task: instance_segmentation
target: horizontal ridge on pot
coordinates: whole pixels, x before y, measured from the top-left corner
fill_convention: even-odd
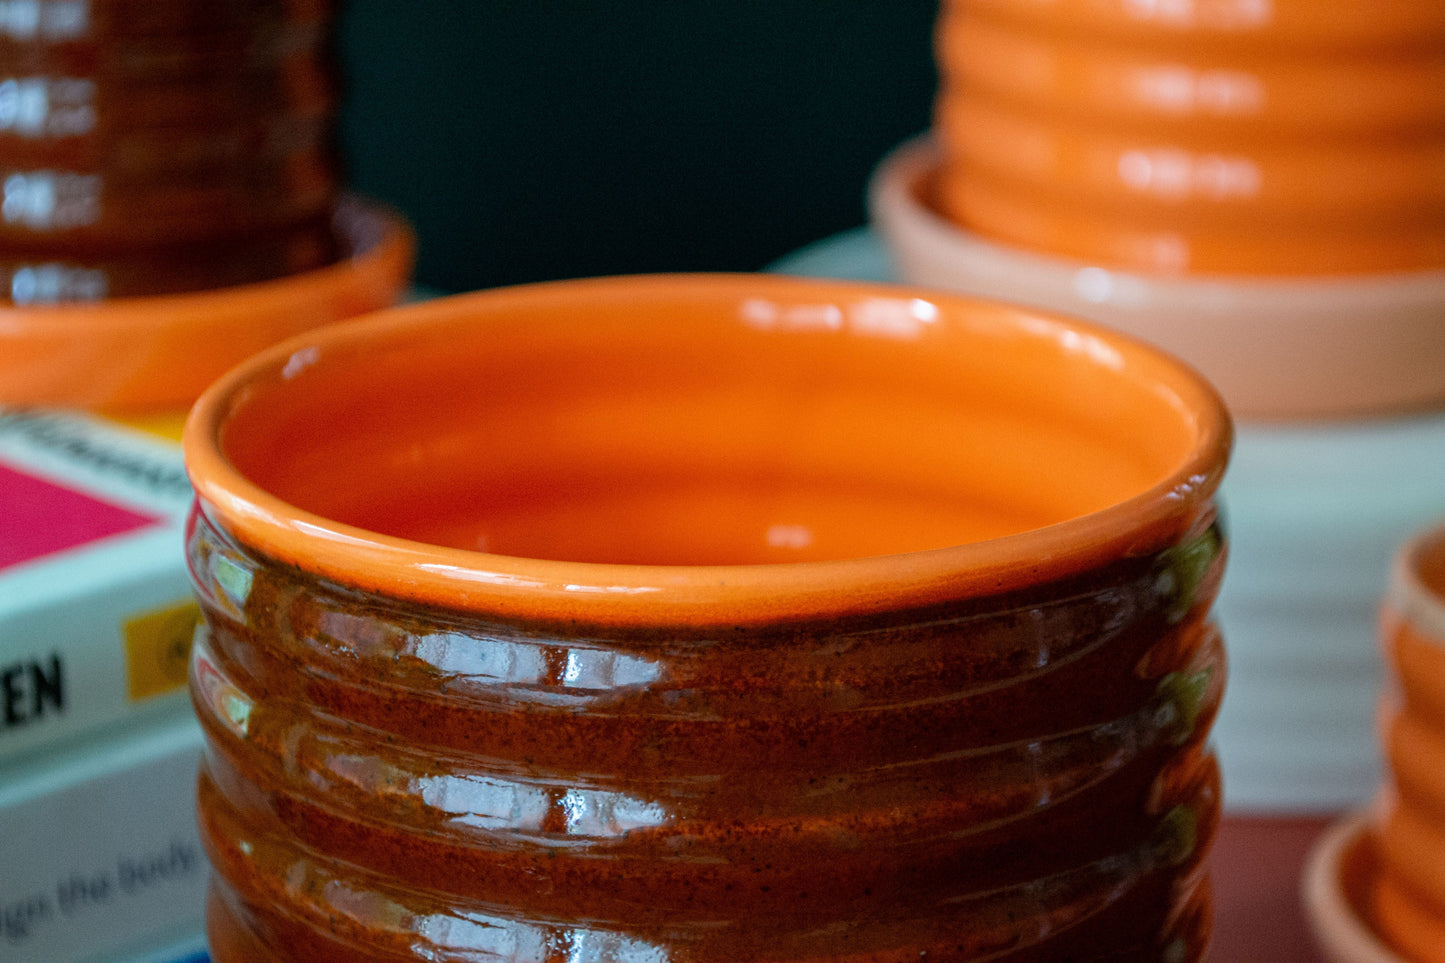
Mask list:
[[[74,303],[0,307],[0,404],[80,407],[134,415],[183,410],[214,380],[244,357],[302,331],[395,304],[407,288],[416,243],[408,223],[390,209],[359,197],[342,196],[326,227],[340,248],[335,262],[285,277],[205,290]],[[9,268],[12,287],[19,272],[28,270],[30,285],[85,283],[85,271],[73,272],[61,264],[0,263]]]
[[[1444,114],[1438,109],[1444,40],[1439,14],[1401,6],[1371,10],[1369,23],[1350,2],[1223,2],[979,3],[951,0],[943,5],[936,34],[941,86],[933,117],[942,156],[936,200],[943,214],[964,229],[1019,248],[1143,274],[1217,276],[1227,278],[1385,274],[1445,269]]]

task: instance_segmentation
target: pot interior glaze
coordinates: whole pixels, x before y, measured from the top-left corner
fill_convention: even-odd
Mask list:
[[[196,644],[191,686],[210,746],[201,788],[203,832],[215,870],[210,933],[216,959],[427,959],[627,961],[1202,959],[1210,906],[1203,858],[1218,814],[1218,769],[1204,742],[1223,690],[1223,647],[1207,615],[1224,567],[1213,497],[1229,448],[1229,420],[1212,389],[1181,364],[1113,333],[1012,307],[893,288],[751,276],[610,278],[495,291],[413,306],[309,335],[257,357],[218,383],[193,412],[185,447],[199,498],[187,550],[208,625]]]

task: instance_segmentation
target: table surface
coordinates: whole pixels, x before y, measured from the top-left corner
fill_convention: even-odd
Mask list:
[[[1211,963],[1324,963],[1312,939],[1300,899],[1300,876],[1311,846],[1333,820],[1329,817],[1260,817],[1229,815],[1224,819],[1211,854],[1211,874],[1216,912]]]

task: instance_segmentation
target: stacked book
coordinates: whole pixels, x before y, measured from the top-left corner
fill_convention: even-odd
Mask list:
[[[176,441],[153,426],[127,425],[88,416],[0,408],[0,958],[9,961],[105,960],[164,961],[204,959],[202,924],[206,870],[194,819],[194,784],[201,742],[185,691],[188,651],[196,621],[182,549],[190,493]]]

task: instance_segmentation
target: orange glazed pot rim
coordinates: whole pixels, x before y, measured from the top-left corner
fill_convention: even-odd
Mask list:
[[[271,280],[178,294],[115,298],[96,302],[25,306],[0,306],[0,404],[59,406],[127,412],[184,409],[215,377],[262,348],[312,327],[395,303],[409,279],[416,240],[406,220],[384,206],[352,195],[339,200],[335,222],[344,254],[333,264]]]
[[[618,277],[524,285],[412,304],[300,336],[248,360],[212,386],[192,410],[185,432],[184,453],[202,511],[251,553],[342,585],[401,602],[508,618],[639,626],[748,624],[903,609],[971,596],[984,596],[1085,572],[1113,559],[1151,554],[1172,545],[1207,518],[1232,445],[1232,423],[1215,389],[1188,366],[1142,343],[1093,325],[1007,305],[895,286],[756,275],[719,274]],[[368,341],[413,335],[430,325],[463,322],[477,332],[535,306],[668,303],[685,312],[688,301],[742,305],[766,298],[900,299],[935,307],[949,330],[964,331],[971,320],[1046,344],[1079,365],[1092,365],[1145,379],[1193,440],[1189,451],[1162,481],[1106,509],[1017,534],[939,549],[838,560],[732,565],[635,565],[526,558],[451,548],[380,534],[325,518],[290,505],[241,474],[222,449],[227,423],[256,396],[279,390],[300,366],[351,365],[362,374]]]

